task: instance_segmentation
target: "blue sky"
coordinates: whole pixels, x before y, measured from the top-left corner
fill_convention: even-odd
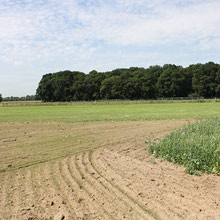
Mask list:
[[[46,73],[64,70],[77,70],[87,73],[92,70],[105,71],[117,68],[135,66],[147,68],[151,65],[162,65],[168,63],[186,66],[193,63],[204,63],[210,61],[219,63],[220,51],[220,0],[108,0],[0,0],[0,92],[4,96],[24,96],[30,94],[34,94],[41,78]]]

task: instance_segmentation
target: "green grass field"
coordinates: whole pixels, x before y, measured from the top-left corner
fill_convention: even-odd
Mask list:
[[[74,122],[105,121],[124,121],[147,120],[175,119],[179,119],[194,118],[194,119],[205,118],[215,116],[220,116],[220,103],[179,103],[157,104],[134,104],[130,104],[98,105],[84,105],[62,106],[28,106],[6,107],[0,107],[0,122],[11,122],[15,121],[24,122],[42,122],[46,121],[69,122],[76,123]]]

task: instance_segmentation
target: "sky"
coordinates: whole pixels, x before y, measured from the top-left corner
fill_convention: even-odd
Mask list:
[[[0,0],[0,92],[3,97],[12,96],[23,96],[35,94],[39,82],[44,74],[65,70],[80,71],[87,73],[93,70],[102,71],[107,71],[119,68],[125,68],[133,66],[146,68],[152,65],[174,64],[185,66],[197,63],[205,63],[211,61],[219,63],[220,51],[220,0],[214,0],[90,0]]]

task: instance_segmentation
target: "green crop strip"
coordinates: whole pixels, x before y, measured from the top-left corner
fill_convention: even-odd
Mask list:
[[[207,173],[220,174],[220,117],[216,117],[214,118],[207,119],[191,124],[187,125],[181,129],[175,130],[158,142],[158,140],[151,141],[149,147],[149,152],[156,156],[156,157],[160,157],[172,162],[186,166],[186,172],[192,174]]]

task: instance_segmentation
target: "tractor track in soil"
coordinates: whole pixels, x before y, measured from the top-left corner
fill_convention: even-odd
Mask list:
[[[16,170],[5,172],[0,174],[0,220],[48,220],[52,219],[59,214],[70,220],[119,220],[123,219],[134,220],[166,220],[170,219],[179,220],[220,220],[220,178],[213,175],[192,176],[185,173],[183,167],[164,161],[154,158],[148,154],[146,140],[151,136],[161,137],[177,127],[180,127],[187,122],[183,120],[171,120],[169,121],[116,123],[114,124],[93,125],[92,129],[96,132],[103,131],[105,136],[98,139],[102,147],[93,150],[91,146],[86,150],[61,158]]]

